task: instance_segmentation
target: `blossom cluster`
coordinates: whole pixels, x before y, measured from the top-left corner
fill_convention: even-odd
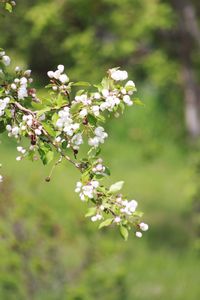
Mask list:
[[[83,185],[81,182],[77,182],[77,183],[76,187],[75,192],[79,193],[80,198],[82,201],[86,201],[87,197],[90,199],[93,199],[97,194],[97,189],[99,186],[99,182],[95,180],[92,180],[87,183],[88,184]]]
[[[4,99],[0,99],[0,117],[4,115],[5,110],[10,100],[9,97],[5,97]]]
[[[62,65],[58,65],[56,70],[47,72],[50,82],[47,86],[50,90],[48,103],[37,97],[36,89],[32,87],[31,70],[24,70],[19,67],[15,68],[14,72],[7,76],[6,68],[10,63],[10,59],[2,49],[0,55],[1,72],[4,76],[0,77],[0,116],[1,132],[7,131],[9,137],[14,137],[17,142],[17,161],[27,158],[33,161],[40,158],[45,165],[54,161],[53,168],[64,159],[74,165],[81,172],[81,178],[76,187],[75,192],[79,194],[80,199],[88,204],[88,215],[92,222],[100,221],[99,228],[111,225],[116,225],[126,240],[129,232],[133,227],[136,237],[142,237],[142,231],[148,230],[148,225],[141,221],[142,214],[137,209],[137,201],[129,200],[119,192],[122,187],[122,182],[118,182],[106,188],[102,180],[110,175],[110,171],[99,156],[101,148],[108,136],[105,130],[106,122],[111,114],[116,117],[123,113],[125,108],[134,104],[134,94],[136,90],[134,82],[128,79],[128,73],[118,68],[108,70],[107,75],[99,85],[92,86],[88,83],[82,82],[71,82]],[[85,151],[84,158],[80,158],[80,147],[85,144],[83,151]],[[0,183],[4,179],[0,174]],[[51,175],[45,180],[50,181]],[[27,140],[30,145],[27,147]],[[24,145],[26,139],[26,148]]]
[[[137,219],[140,214],[138,214],[137,209],[138,204],[136,200],[132,200],[128,201],[127,199],[123,199],[122,194],[114,194],[122,187],[112,190],[113,189],[107,190],[103,190],[101,186],[99,181],[95,180],[91,180],[84,184],[81,181],[77,182],[75,190],[76,193],[79,193],[79,196],[82,201],[88,201],[91,199],[99,204],[88,211],[90,212],[86,216],[90,217],[92,222],[103,220],[104,221],[100,224],[100,228],[106,226],[113,224],[117,225],[121,228],[123,228],[122,233],[128,228],[129,230],[133,220]],[[142,231],[147,231],[149,227],[147,223],[141,222],[137,222],[135,234],[138,238],[142,237]],[[112,218],[106,219],[107,212],[112,212]]]
[[[0,51],[0,59],[5,66],[9,66],[11,61],[9,56],[7,55],[6,55],[5,51]]]

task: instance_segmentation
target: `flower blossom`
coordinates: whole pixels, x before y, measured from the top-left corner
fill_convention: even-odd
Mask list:
[[[80,198],[82,201],[86,201],[86,198],[92,199],[93,198],[96,196],[97,190],[96,190],[99,186],[99,182],[95,180],[92,180],[85,185],[84,186],[81,182],[77,182],[75,192],[78,193],[79,193]]]
[[[111,74],[111,78],[116,81],[122,81],[127,79],[128,77],[128,73],[125,71],[113,69],[111,69],[109,70]]]
[[[105,138],[109,137],[108,136],[108,135],[104,130],[104,128],[100,126],[101,127],[97,127],[94,131],[95,135],[94,137],[89,139],[88,142],[89,145],[96,148],[100,145],[98,144],[104,143]]]
[[[56,79],[60,81],[63,84],[67,83],[68,81],[69,83],[69,79],[67,75],[62,73],[64,72],[64,67],[63,65],[59,65],[58,64],[57,69],[54,73],[54,71],[48,71],[47,73],[48,77],[52,79]]]
[[[7,106],[10,101],[10,99],[11,98],[7,97],[3,99],[0,99],[0,117],[4,115],[4,112]]]

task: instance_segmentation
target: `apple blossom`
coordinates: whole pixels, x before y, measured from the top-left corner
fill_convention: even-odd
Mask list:
[[[80,179],[76,185],[75,192],[79,195],[80,199],[88,205],[88,211],[85,215],[93,222],[100,222],[99,227],[116,226],[125,240],[133,227],[136,237],[142,237],[140,230],[144,232],[148,230],[148,225],[141,221],[142,213],[136,209],[138,205],[137,200],[130,200],[121,193],[123,181],[116,182],[110,186],[104,185],[104,179],[110,175],[110,171],[99,156],[102,145],[108,137],[105,129],[110,116],[118,117],[123,113],[125,108],[135,104],[133,95],[136,90],[134,82],[128,79],[128,73],[117,68],[108,69],[107,75],[98,86],[83,82],[71,82],[65,71],[64,65],[59,64],[55,71],[48,71],[47,75],[50,81],[48,86],[49,90],[48,103],[37,97],[37,90],[32,86],[31,69],[24,70],[20,67],[16,67],[14,71],[8,73],[7,66],[11,63],[10,58],[3,49],[0,49],[0,68],[2,76],[0,78],[0,120],[1,132],[7,131],[9,138],[16,138],[18,155],[15,160],[20,161],[25,158],[34,161],[40,158],[44,165],[54,162],[52,169],[64,160],[68,161],[72,165],[80,172]],[[53,172],[45,181],[49,182]],[[4,176],[0,175],[0,183]]]

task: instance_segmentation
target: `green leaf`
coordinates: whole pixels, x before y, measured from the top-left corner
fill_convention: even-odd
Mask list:
[[[88,157],[91,158],[96,158],[101,152],[101,148],[97,147],[99,148],[91,148],[88,152]]]
[[[117,182],[110,186],[109,192],[111,193],[115,193],[121,190],[124,184],[124,181],[120,181],[118,182]]]
[[[122,237],[123,237],[125,241],[127,241],[129,233],[127,228],[124,226],[120,226],[120,233]]]
[[[88,82],[80,81],[72,84],[74,85],[72,86],[87,86],[88,87],[92,85]]]
[[[6,3],[5,5],[5,9],[11,13],[12,11],[12,5],[10,3]]]
[[[80,109],[83,105],[82,103],[76,103],[72,105],[70,109],[70,113],[73,114],[79,111]]]
[[[96,126],[97,120],[93,115],[89,114],[88,114],[87,118],[89,123],[92,125]]]
[[[99,121],[103,123],[105,123],[106,120],[104,116],[100,115],[97,117],[98,121]]]
[[[108,77],[105,77],[103,78],[101,83],[103,88],[105,89],[109,89],[110,83],[110,81]]]
[[[96,214],[96,207],[90,207],[85,215],[85,217],[90,217]]]
[[[144,213],[141,211],[136,211],[131,215],[133,216],[141,218],[142,217]]]
[[[105,169],[104,173],[109,176],[111,175],[111,173],[108,167],[105,167]]]
[[[82,95],[85,91],[84,89],[80,90],[75,94],[78,96]]]
[[[95,174],[95,178],[97,179],[101,179],[106,176],[105,175],[105,174]]]
[[[61,94],[60,93],[57,97],[55,102],[57,106],[57,108],[59,108],[68,103],[68,101],[66,97],[65,97]]]
[[[3,133],[5,131],[6,127],[4,121],[0,121],[0,133]]]
[[[54,113],[52,117],[52,122],[55,127],[57,121],[59,118],[58,114],[56,113]]]
[[[37,112],[37,116],[39,117],[45,113],[51,110],[51,107],[47,107]]]
[[[142,106],[145,106],[143,102],[138,98],[135,98],[133,101],[134,104]]]
[[[121,110],[122,114],[123,113],[125,108],[125,104],[122,102],[120,102],[119,106]]]
[[[130,85],[126,85],[126,87],[125,87],[127,92],[132,91],[137,91],[136,87],[135,87],[131,85],[129,86]]]
[[[40,143],[40,145],[38,151],[41,159],[44,165],[46,165],[50,163],[53,159],[54,155],[54,152],[52,151],[50,146],[46,143]]]
[[[42,122],[42,125],[43,127],[51,137],[55,137],[56,136],[56,132],[51,126],[51,125],[45,122]]]
[[[104,227],[106,227],[112,224],[113,220],[113,218],[110,218],[105,220],[101,223],[100,224],[98,228],[100,229]]]

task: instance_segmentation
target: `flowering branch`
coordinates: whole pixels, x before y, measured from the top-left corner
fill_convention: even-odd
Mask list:
[[[136,89],[134,82],[128,79],[128,73],[117,68],[108,69],[107,75],[99,85],[92,85],[86,82],[71,82],[64,70],[64,65],[58,65],[56,70],[47,72],[50,82],[48,86],[49,92],[49,98],[44,100],[38,99],[36,89],[31,86],[33,80],[31,76],[31,70],[23,70],[17,66],[13,75],[7,73],[6,68],[10,63],[10,59],[2,48],[0,51],[0,132],[7,131],[9,137],[15,138],[18,144],[17,149],[19,154],[16,158],[17,162],[26,158],[34,161],[40,158],[45,166],[55,160],[51,173],[45,180],[50,181],[53,170],[58,164],[62,163],[63,158],[75,166],[82,175],[76,185],[75,191],[83,202],[88,203],[88,211],[86,215],[93,222],[100,221],[99,229],[110,225],[116,225],[124,239],[128,238],[129,231],[133,228],[137,237],[142,237],[142,231],[148,230],[148,225],[141,221],[142,213],[137,210],[137,201],[127,199],[121,192],[124,182],[119,181],[106,188],[102,183],[102,179],[111,174],[100,155],[102,145],[108,136],[103,126],[111,115],[118,117],[123,113],[126,106],[140,103],[134,99],[134,93]],[[79,151],[84,143],[86,151],[85,158],[79,158]],[[24,140],[29,140],[29,147],[24,146]],[[0,175],[0,182],[4,181],[2,175]]]

